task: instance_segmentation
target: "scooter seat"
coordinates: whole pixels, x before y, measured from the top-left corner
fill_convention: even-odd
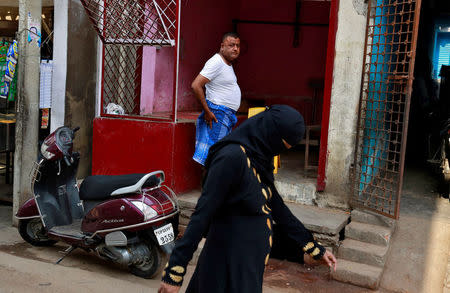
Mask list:
[[[127,174],[125,175],[99,175],[89,176],[84,179],[81,185],[79,194],[81,200],[97,200],[110,199],[112,192],[118,189],[136,184],[145,174]],[[146,181],[142,187],[152,187],[158,185],[161,179],[156,176],[150,176]]]

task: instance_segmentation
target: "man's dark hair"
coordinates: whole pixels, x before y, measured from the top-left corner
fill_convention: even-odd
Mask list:
[[[222,42],[224,42],[226,38],[230,37],[235,38],[240,38],[238,34],[239,33],[233,32],[228,32],[224,34],[222,38]]]

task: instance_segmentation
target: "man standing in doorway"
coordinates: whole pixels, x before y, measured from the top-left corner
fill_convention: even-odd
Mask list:
[[[202,165],[204,165],[210,147],[219,140],[230,133],[237,121],[236,112],[240,106],[241,98],[241,93],[232,64],[238,58],[240,51],[240,37],[235,33],[227,33],[223,36],[219,53],[217,53],[207,61],[200,73],[193,81],[191,86],[195,96],[202,106],[203,110],[197,121],[195,151],[193,159]],[[206,87],[206,94],[203,88]]]

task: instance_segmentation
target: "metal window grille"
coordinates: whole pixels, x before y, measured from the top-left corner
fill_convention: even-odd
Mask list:
[[[126,115],[140,115],[140,100],[143,51],[143,46],[175,46],[177,33],[177,0],[80,0],[88,15],[103,44],[102,93],[102,116],[107,116],[106,109],[108,104],[113,103],[121,106]],[[114,114],[123,115],[120,111]]]
[[[355,156],[353,204],[398,219],[398,213],[403,175],[404,159],[406,143],[406,138],[414,65],[416,43],[421,0],[370,0],[368,8],[365,55],[361,91]]]
[[[102,96],[103,98],[103,109],[111,103],[122,106],[124,113],[139,115],[140,111],[141,70],[142,68],[142,46],[127,45],[105,44],[104,46],[103,63],[104,61]]]

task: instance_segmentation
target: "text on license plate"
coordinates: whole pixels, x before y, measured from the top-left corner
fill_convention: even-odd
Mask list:
[[[173,241],[174,239],[174,235],[173,228],[171,223],[169,223],[159,228],[154,230],[154,233],[157,239],[160,246],[164,245]]]

